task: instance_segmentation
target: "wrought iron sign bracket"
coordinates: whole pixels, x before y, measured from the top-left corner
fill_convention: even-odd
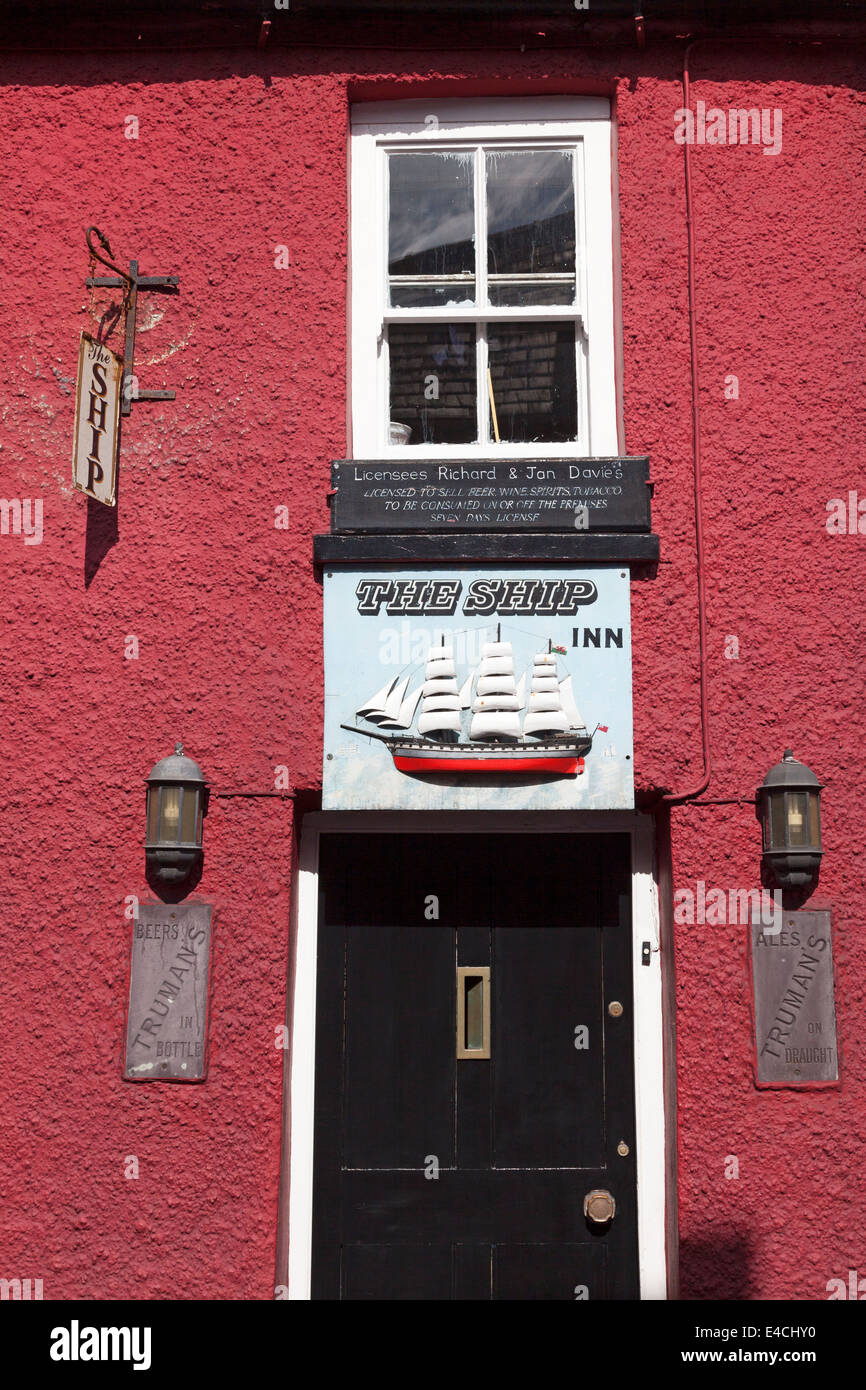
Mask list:
[[[172,275],[140,275],[138,260],[130,261],[127,273],[100,254],[90,241],[92,232],[109,255],[113,255],[108,240],[96,226],[89,226],[85,233],[88,250],[94,258],[116,272],[115,276],[95,276],[86,278],[86,288],[124,288],[126,316],[121,416],[130,416],[133,400],[175,400],[175,390],[133,389],[137,301],[138,290],[178,291],[180,277]]]

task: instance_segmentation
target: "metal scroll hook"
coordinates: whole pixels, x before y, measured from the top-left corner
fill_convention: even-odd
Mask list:
[[[93,245],[91,239],[91,233],[95,234],[101,244],[109,255],[113,255],[108,239],[97,226],[91,225],[86,230],[85,237],[89,252],[97,260],[120,276],[125,282],[129,283],[131,278],[128,272],[123,270],[98,252]]]

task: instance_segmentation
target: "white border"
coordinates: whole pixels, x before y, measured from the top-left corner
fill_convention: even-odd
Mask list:
[[[309,814],[303,818],[300,850],[290,1076],[289,1171],[289,1300],[309,1300],[311,1287],[315,1072],[315,1016],[318,912],[318,852],[321,833],[578,833],[629,832],[632,844],[632,900],[637,1201],[640,1299],[662,1300],[667,1297],[665,1241],[665,1125],[663,1081],[662,990],[658,905],[654,872],[654,840],[652,819],[635,813],[401,813],[333,812]],[[641,949],[643,941],[651,942],[651,965],[641,965]]]
[[[355,458],[391,458],[405,462],[431,458],[463,457],[488,459],[614,456],[618,450],[616,368],[614,326],[614,244],[610,101],[595,97],[479,99],[356,104],[351,111],[350,162],[350,262],[349,285],[351,433],[350,455]],[[575,142],[578,146],[578,186],[582,193],[577,202],[579,314],[582,320],[579,357],[580,439],[571,444],[524,445],[487,445],[391,446],[386,439],[386,371],[379,366],[385,343],[378,335],[385,318],[385,238],[387,230],[384,149],[390,145],[472,141]],[[514,310],[514,319],[550,316],[550,310]],[[475,307],[450,313],[451,318],[478,317]]]

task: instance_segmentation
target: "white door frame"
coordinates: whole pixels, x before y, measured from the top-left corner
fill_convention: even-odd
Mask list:
[[[321,812],[305,815],[301,832],[293,999],[291,1005],[290,1101],[284,1151],[289,1163],[289,1246],[287,1280],[289,1300],[309,1300],[311,1287],[314,1151],[315,1051],[319,840],[322,833],[406,834],[411,833],[509,833],[524,834],[627,832],[631,836],[637,1201],[640,1295],[643,1300],[667,1298],[665,1234],[666,1176],[666,1129],[675,1119],[664,1114],[663,1067],[662,966],[659,944],[659,915],[654,869],[653,818],[635,813],[454,812],[425,813]],[[642,943],[650,942],[650,965],[642,965]]]

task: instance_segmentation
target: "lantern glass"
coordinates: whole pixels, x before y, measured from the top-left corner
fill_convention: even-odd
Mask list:
[[[787,837],[789,846],[796,848],[801,848],[809,845],[809,821],[808,810],[809,794],[804,791],[788,791],[787,796],[786,816],[787,824]]]
[[[810,843],[814,846],[819,846],[821,843],[820,820],[820,800],[817,793],[813,792],[809,794],[809,809]]]
[[[765,848],[769,849],[786,847],[785,796],[781,791],[767,795],[768,813],[765,823]]]
[[[189,786],[183,788],[183,804],[181,824],[181,841],[186,844],[199,844],[198,826],[199,822],[198,813],[199,794],[196,788]]]
[[[148,789],[147,798],[147,841],[152,844],[156,843],[158,830],[158,810],[159,788],[151,785]]]
[[[168,844],[178,844],[179,834],[181,799],[181,787],[166,785],[161,788],[160,823],[159,841]]]

